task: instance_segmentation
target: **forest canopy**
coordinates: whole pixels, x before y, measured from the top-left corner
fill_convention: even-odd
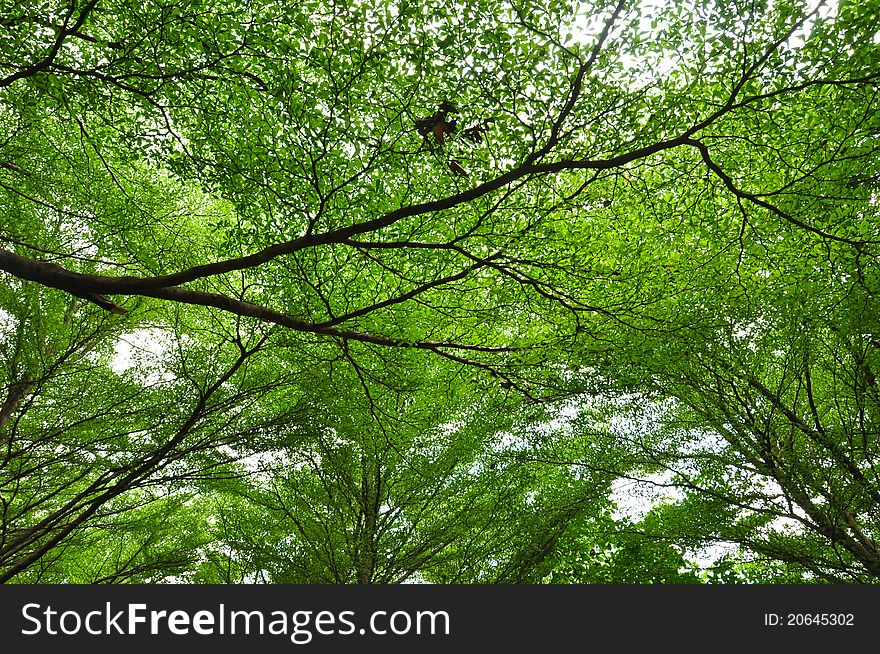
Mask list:
[[[880,312],[872,292],[880,286],[880,5],[877,1],[477,0],[446,4],[373,0],[0,0],[0,581],[19,583],[404,583],[872,583],[880,579],[880,429]]]

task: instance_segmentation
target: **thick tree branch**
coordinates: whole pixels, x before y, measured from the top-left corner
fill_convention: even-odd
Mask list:
[[[0,81],[0,88],[6,87],[18,80],[32,76],[49,68],[57,57],[67,37],[76,34],[80,29],[97,5],[99,0],[90,0],[82,10],[73,26],[68,26],[72,13],[66,19],[63,26],[58,30],[58,34],[48,54],[41,60],[8,76]]]

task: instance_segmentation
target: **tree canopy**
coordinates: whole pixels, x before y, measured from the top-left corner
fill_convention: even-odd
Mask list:
[[[880,577],[880,428],[880,312],[872,292],[880,285],[880,5],[876,1],[478,0],[446,4],[373,0],[39,0],[5,0],[0,13],[0,577],[11,582],[534,583],[876,582]]]

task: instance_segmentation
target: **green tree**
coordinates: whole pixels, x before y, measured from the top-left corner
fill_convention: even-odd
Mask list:
[[[743,548],[744,574],[774,574],[775,561],[805,579],[874,581],[880,573],[876,479],[877,216],[880,55],[878,2],[608,2],[471,0],[446,6],[380,1],[278,3],[255,0],[53,0],[7,3],[0,6],[0,256],[3,335],[0,578],[145,579],[192,572],[192,577],[393,581],[417,575],[443,580],[530,581],[602,577],[599,571],[571,572],[592,551],[617,553],[609,579],[674,580],[690,543],[734,542]],[[574,400],[588,421],[596,399],[608,400],[595,425],[522,452],[523,460],[486,473],[500,423],[472,412],[483,406],[522,426],[541,408],[548,421],[566,421]],[[608,518],[610,479],[663,473],[686,495],[635,525]],[[137,517],[158,527],[169,515],[199,526],[163,541],[140,530],[141,548],[119,550],[90,526],[108,521],[121,531]],[[474,433],[463,439],[437,437],[437,459],[417,464],[419,432],[440,434],[453,415]],[[154,354],[122,370],[118,343],[134,334],[152,341]],[[75,572],[77,550],[118,551],[118,567]],[[402,551],[397,530],[378,532],[386,507],[414,531]],[[247,458],[271,451],[289,463],[253,476]],[[620,425],[632,398],[647,406],[648,424]],[[257,544],[241,540],[262,512],[272,518]],[[215,499],[219,513],[186,504],[201,492]],[[280,560],[288,537],[298,538],[298,560]],[[464,520],[469,505],[494,536]]]

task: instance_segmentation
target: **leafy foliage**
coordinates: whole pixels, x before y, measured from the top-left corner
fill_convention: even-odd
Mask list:
[[[453,4],[238,0],[50,0],[0,3],[0,579],[5,581],[394,583],[873,582],[880,576],[880,481],[877,476],[878,252],[880,9],[877,2],[471,1]],[[629,516],[621,487],[658,488]],[[440,108],[448,113],[440,133],[419,127]]]

